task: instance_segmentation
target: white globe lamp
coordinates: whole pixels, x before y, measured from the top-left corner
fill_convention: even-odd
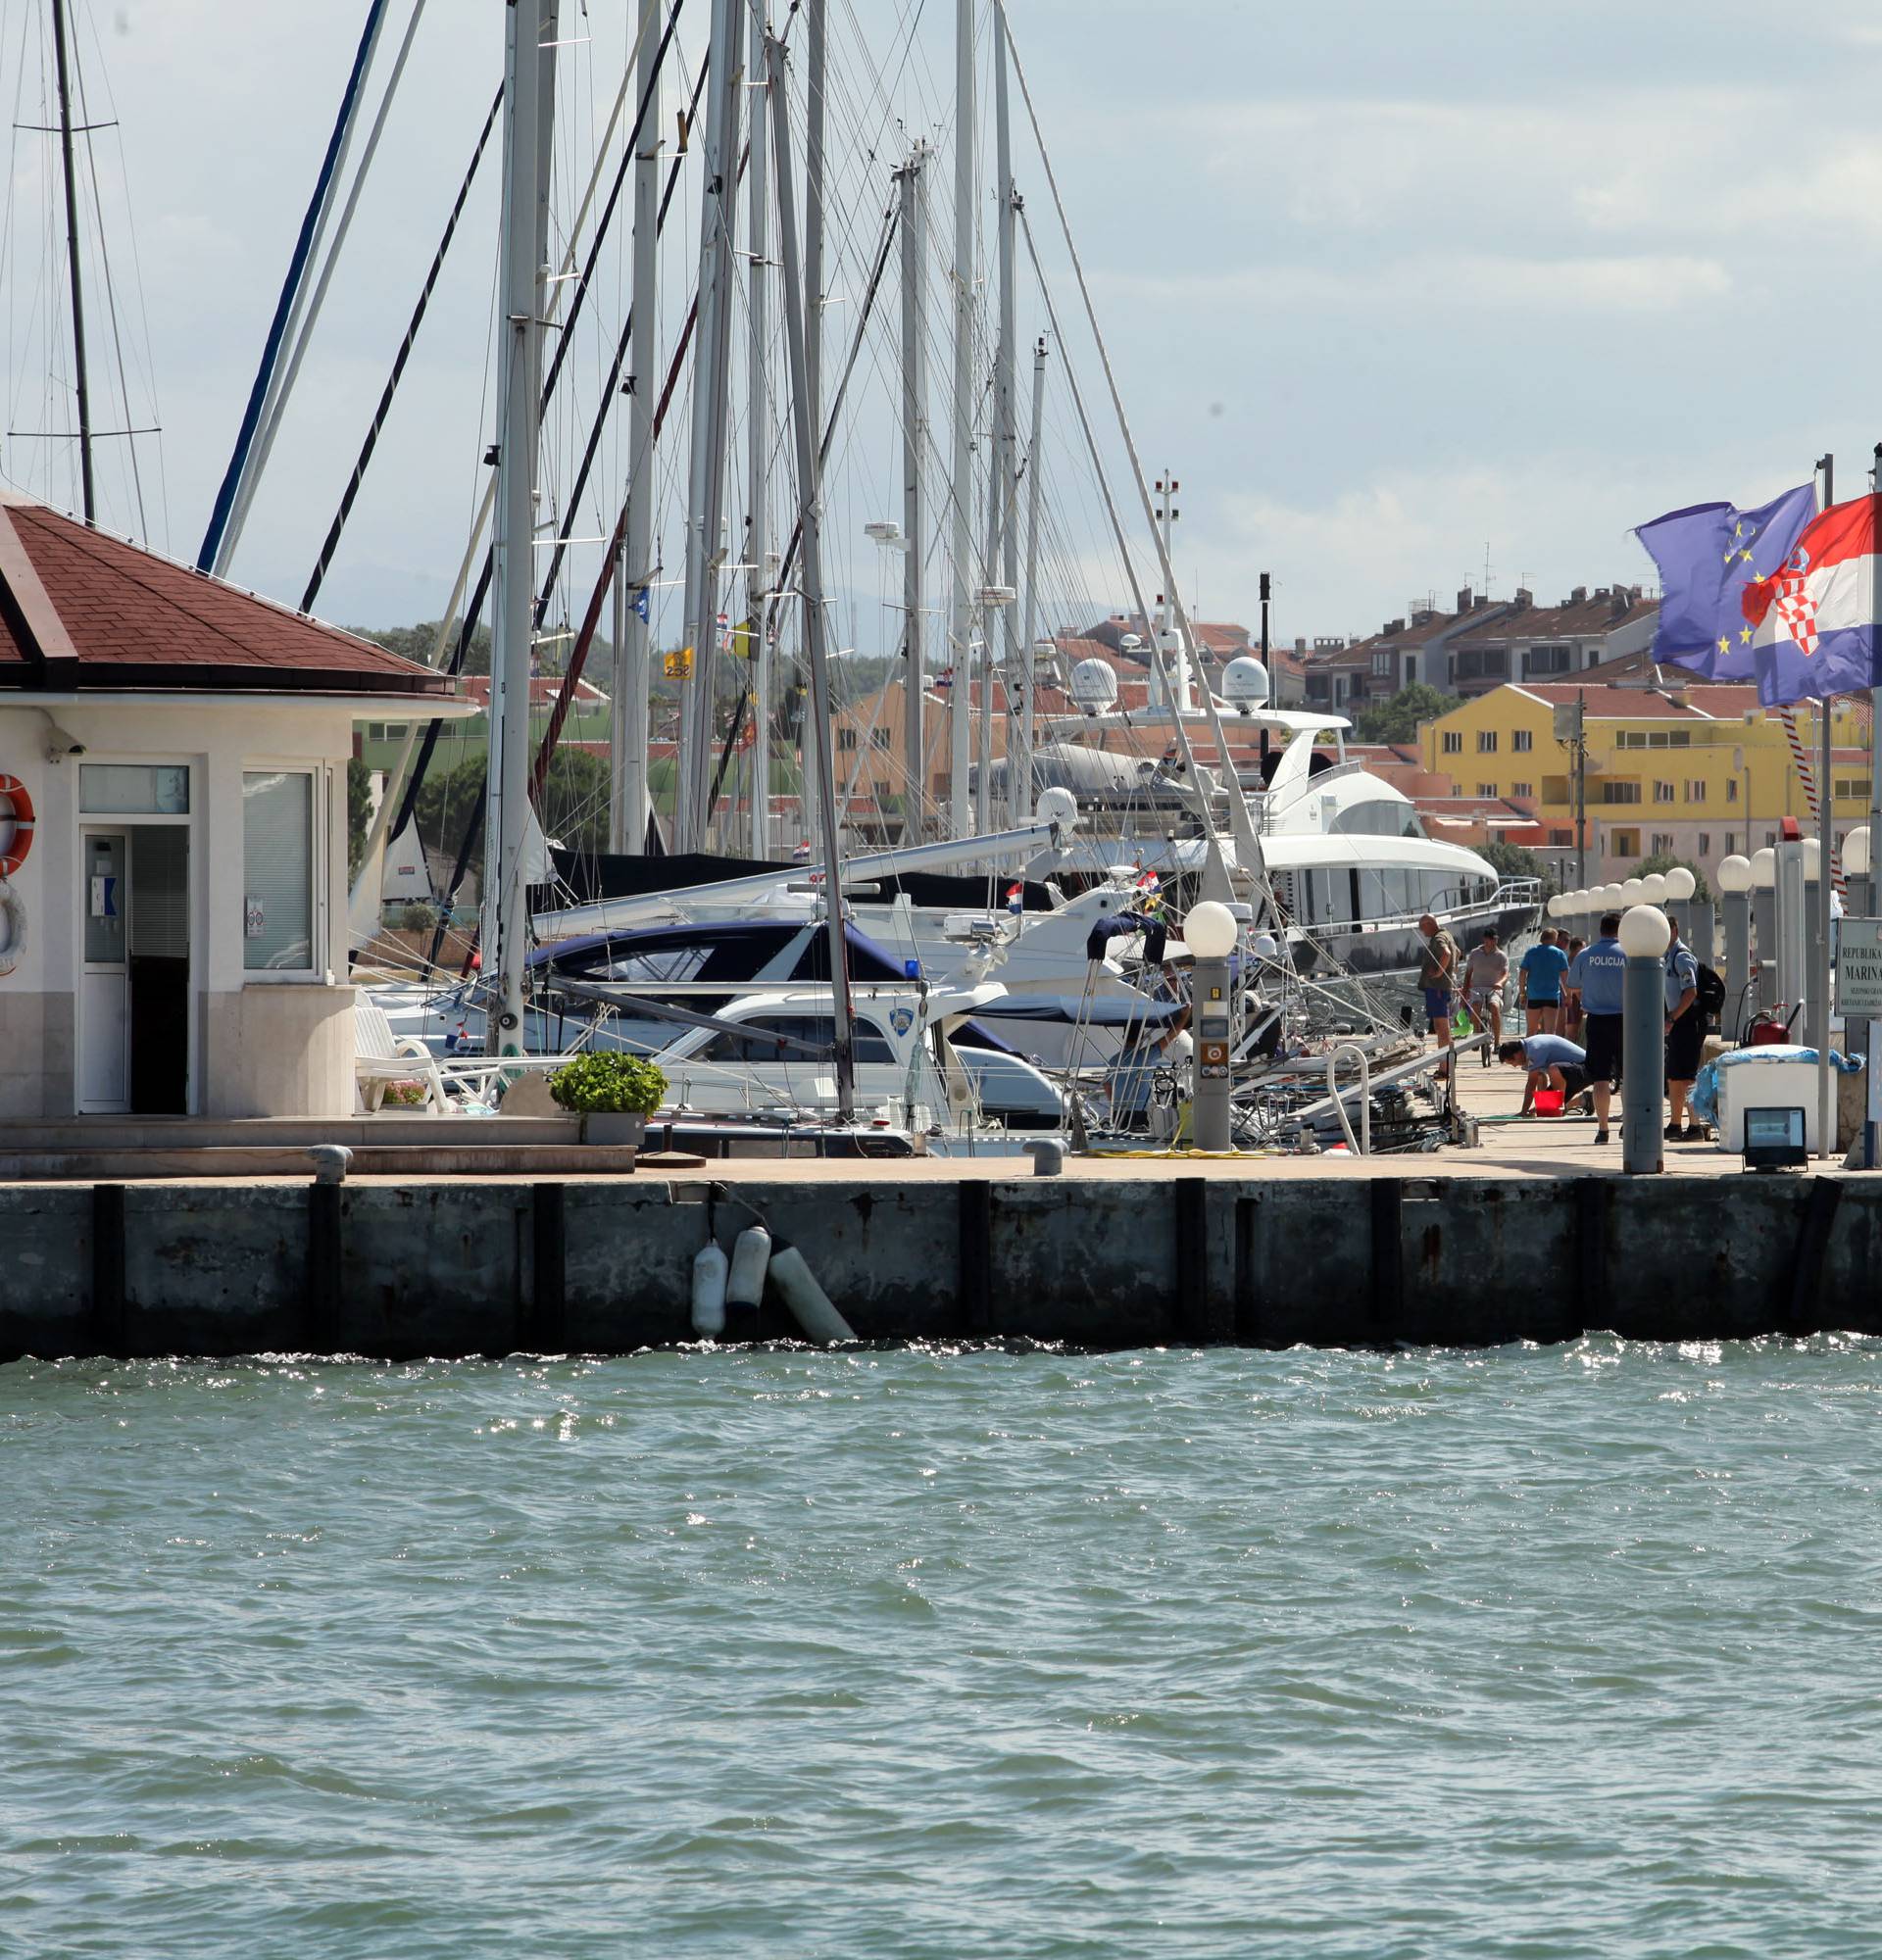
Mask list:
[[[1669,896],[1666,876],[1660,873],[1650,873],[1642,881],[1642,903],[1653,906],[1661,906]]]
[[[1620,897],[1622,905],[1629,907],[1638,906],[1644,902],[1645,888],[1645,881],[1638,877],[1630,877],[1620,884]]]
[[[1684,865],[1678,865],[1665,874],[1665,895],[1670,900],[1681,903],[1692,900],[1697,890],[1697,882],[1694,872]]]
[[[1716,879],[1721,892],[1731,894],[1748,893],[1754,883],[1754,867],[1750,858],[1738,854],[1732,854],[1723,858],[1717,868]]]
[[[1238,936],[1237,920],[1227,906],[1217,902],[1205,900],[1191,907],[1185,918],[1183,933],[1184,942],[1195,958],[1205,960],[1225,959],[1234,950]]]
[[[1656,906],[1648,904],[1637,904],[1623,914],[1617,935],[1622,951],[1631,958],[1660,958],[1670,943],[1670,928],[1665,914]]]
[[[1859,825],[1851,830],[1843,843],[1843,860],[1846,871],[1854,875],[1866,875],[1871,867],[1871,835],[1869,825]]]
[[[1754,854],[1751,859],[1753,887],[1758,890],[1773,890],[1775,885],[1775,851],[1770,847],[1763,847]]]
[[[1821,847],[1817,838],[1805,839],[1802,845],[1802,861],[1805,881],[1808,886],[1818,883],[1821,864]]]

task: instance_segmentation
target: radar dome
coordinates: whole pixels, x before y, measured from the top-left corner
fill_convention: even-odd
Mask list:
[[[1094,715],[1111,707],[1116,698],[1117,686],[1115,673],[1106,662],[1095,658],[1076,663],[1070,677],[1070,690],[1073,701],[1087,715]]]
[[[1038,820],[1057,824],[1064,828],[1070,828],[1077,820],[1077,802],[1072,791],[1063,786],[1051,786],[1040,793],[1035,808],[1035,814]]]
[[[1230,662],[1223,673],[1221,685],[1224,699],[1245,715],[1267,704],[1269,697],[1269,676],[1262,661],[1243,655]]]

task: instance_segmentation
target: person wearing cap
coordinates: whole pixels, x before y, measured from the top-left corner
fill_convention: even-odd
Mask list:
[[[1487,1024],[1491,1038],[1491,1048],[1485,1048],[1483,1058],[1485,1067],[1492,1066],[1491,1049],[1502,1044],[1502,1004],[1509,973],[1509,959],[1494,928],[1487,928],[1465,961],[1464,1003],[1480,1028]]]

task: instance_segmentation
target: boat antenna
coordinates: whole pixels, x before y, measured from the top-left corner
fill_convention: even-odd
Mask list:
[[[88,526],[96,522],[92,438],[79,247],[73,124],[68,58],[68,34],[65,0],[52,0],[64,186],[68,228],[68,258],[73,327],[83,515]]]

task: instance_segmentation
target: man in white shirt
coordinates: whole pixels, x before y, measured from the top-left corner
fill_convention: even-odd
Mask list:
[[[1479,1026],[1488,1026],[1492,1044],[1484,1052],[1484,1065],[1492,1065],[1494,1049],[1502,1044],[1502,1004],[1509,973],[1509,959],[1494,929],[1487,929],[1466,958],[1464,980],[1465,1004]]]

